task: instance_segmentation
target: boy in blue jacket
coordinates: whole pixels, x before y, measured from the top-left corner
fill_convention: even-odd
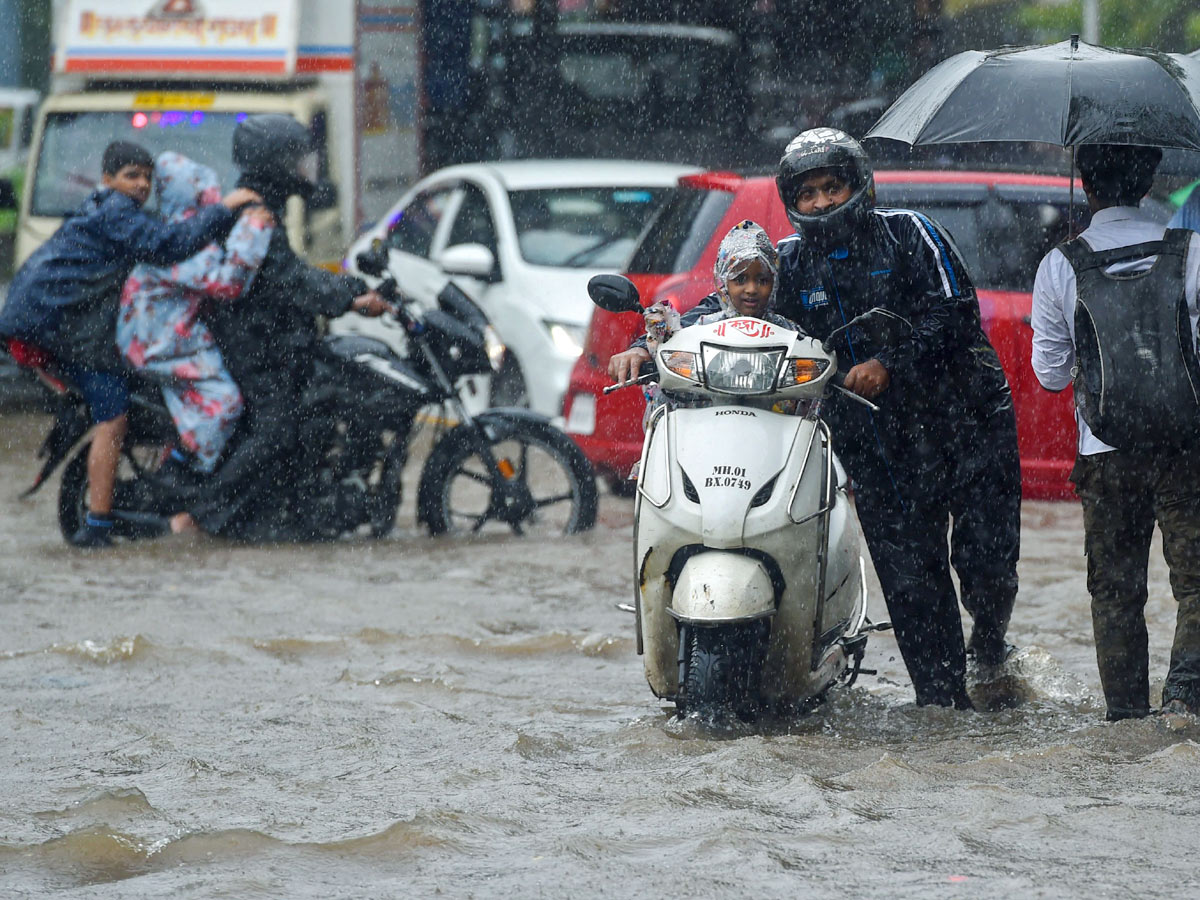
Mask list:
[[[111,544],[113,487],[127,423],[128,392],[124,371],[115,349],[115,324],[121,289],[134,265],[142,261],[165,266],[187,259],[213,241],[222,241],[236,220],[235,210],[262,199],[256,192],[240,188],[185,222],[169,224],[141,210],[151,191],[153,158],[139,145],[116,140],[105,149],[102,160],[102,184],[16,272],[0,315],[0,335],[30,342],[50,352],[87,400],[95,427],[88,458],[89,510],[85,524],[71,539],[79,547],[101,547]]]

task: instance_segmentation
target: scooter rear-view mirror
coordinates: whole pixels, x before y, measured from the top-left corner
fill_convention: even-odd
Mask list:
[[[639,313],[643,312],[637,288],[628,278],[617,274],[604,273],[592,277],[588,283],[588,293],[593,302],[600,308],[613,313],[635,312]]]
[[[821,343],[825,352],[831,352],[836,340],[852,328],[858,329],[867,340],[882,347],[890,346],[906,338],[912,331],[912,325],[907,319],[889,310],[876,306],[836,329]]]

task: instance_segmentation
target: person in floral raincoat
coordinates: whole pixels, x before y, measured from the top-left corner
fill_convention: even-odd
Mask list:
[[[176,453],[176,462],[188,462],[199,473],[212,473],[243,409],[243,396],[229,371],[209,329],[200,318],[208,304],[235,301],[246,289],[265,257],[275,222],[270,212],[258,206],[243,213],[223,245],[214,242],[189,259],[172,266],[137,265],[123,288],[117,327],[117,344],[124,357],[138,372],[161,383],[163,395],[179,433],[181,445],[191,458]],[[218,178],[211,169],[174,152],[164,152],[155,161],[154,174],[161,215],[170,223],[189,219],[203,207],[220,201]]]

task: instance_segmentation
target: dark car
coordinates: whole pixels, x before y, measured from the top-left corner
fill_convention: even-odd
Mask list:
[[[936,171],[877,171],[878,205],[916,208],[941,222],[951,232],[977,287],[984,327],[998,352],[1013,391],[1017,420],[1024,497],[1036,499],[1065,499],[1073,495],[1067,477],[1076,455],[1076,433],[1071,392],[1049,393],[1040,387],[1031,369],[1031,288],[1040,259],[1067,235],[1071,185],[1067,177],[1005,172]],[[713,290],[712,268],[718,243],[731,226],[745,217],[759,222],[776,241],[791,233],[772,178],[712,173],[681,178],[681,190],[651,224],[628,267],[645,303],[663,299],[684,311]],[[599,470],[618,488],[641,453],[643,396],[631,388],[604,396],[601,389],[611,383],[605,371],[610,355],[626,348],[641,328],[640,318],[595,311],[583,353],[573,371],[564,407],[568,430]],[[1074,210],[1076,230],[1086,226],[1088,214],[1082,191],[1076,184]],[[1167,208],[1147,200],[1154,213],[1166,222]]]
[[[681,25],[563,22],[548,33],[535,34],[532,30],[511,32],[492,55],[493,83],[491,115],[499,138],[499,154],[506,158],[588,157],[631,158],[673,161],[684,158],[712,167],[746,163],[751,108],[745,78],[737,77],[742,44],[735,33],[723,29]]]

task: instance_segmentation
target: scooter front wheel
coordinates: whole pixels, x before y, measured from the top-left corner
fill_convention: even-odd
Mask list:
[[[681,661],[681,692],[677,699],[677,707],[680,713],[718,714],[731,711],[745,719],[753,718],[759,708],[762,665],[765,657],[770,625],[766,619],[742,625],[725,625],[710,627],[683,625],[680,636],[684,651]]]
[[[594,527],[597,511],[597,491],[592,466],[572,440],[550,424],[530,416],[483,414],[470,426],[459,426],[447,432],[433,449],[423,470],[418,496],[418,515],[433,535],[509,532],[521,535],[574,534]]]

